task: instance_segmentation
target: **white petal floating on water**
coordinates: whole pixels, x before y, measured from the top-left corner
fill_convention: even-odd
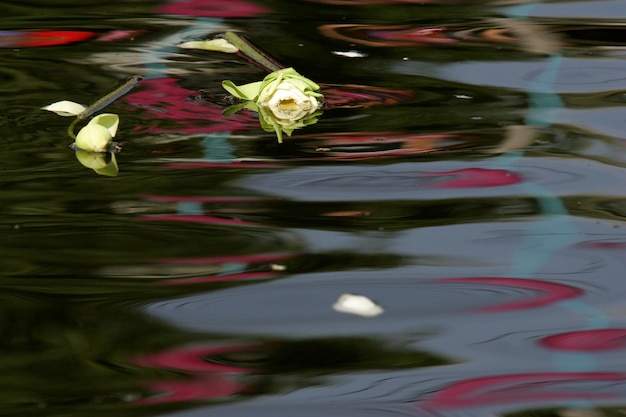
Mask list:
[[[365,296],[353,294],[342,294],[333,306],[334,310],[339,312],[359,315],[365,317],[376,317],[384,312],[383,308],[372,301],[372,300]]]
[[[369,55],[367,54],[359,51],[353,50],[349,50],[347,51],[330,51],[333,55],[345,57],[350,58],[361,58],[366,57]]]
[[[179,48],[186,49],[199,49],[212,51],[216,51],[228,53],[235,53],[239,51],[237,47],[225,39],[211,39],[213,40],[193,41],[189,41],[178,45]]]
[[[86,107],[78,103],[66,100],[62,100],[41,108],[41,109],[53,112],[61,116],[76,116],[84,111]]]

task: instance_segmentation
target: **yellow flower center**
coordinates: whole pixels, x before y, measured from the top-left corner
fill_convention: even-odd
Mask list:
[[[298,104],[295,99],[291,98],[287,98],[287,99],[280,100],[278,104],[279,109],[283,110],[292,111],[297,110],[299,109]]]

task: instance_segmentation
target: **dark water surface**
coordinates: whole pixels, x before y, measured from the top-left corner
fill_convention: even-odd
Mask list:
[[[619,416],[626,410],[626,229],[626,107],[626,4],[623,0],[518,2],[479,1],[274,0],[68,1],[4,1],[0,47],[0,125],[3,131],[0,158],[0,312],[0,416],[303,416]],[[282,63],[319,82],[332,100],[317,124],[298,131],[282,145],[260,128],[255,113],[221,116],[227,101],[219,83],[228,78],[239,84],[263,79],[265,72],[237,55],[177,48],[182,41],[207,38],[227,30],[238,31]],[[71,120],[39,109],[62,99],[88,104],[130,74],[145,77],[140,86],[105,110],[120,115],[118,177],[101,176],[77,162],[66,129]],[[346,292],[367,296],[385,309],[380,316],[366,317],[334,311],[333,304]]]

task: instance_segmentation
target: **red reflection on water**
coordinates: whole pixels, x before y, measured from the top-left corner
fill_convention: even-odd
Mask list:
[[[254,368],[226,365],[218,363],[207,362],[206,358],[212,356],[228,353],[256,350],[259,346],[241,345],[226,345],[212,346],[201,346],[187,347],[151,354],[135,358],[131,361],[138,365],[150,367],[154,367],[192,372],[251,372],[256,370]]]
[[[597,372],[563,373],[555,372],[553,373],[540,373],[501,375],[475,378],[454,383],[442,389],[429,398],[417,405],[435,412],[440,412],[452,409],[474,407],[483,407],[498,404],[512,404],[530,402],[535,408],[539,401],[548,402],[555,402],[571,400],[586,400],[615,399],[622,398],[623,390],[611,392],[610,387],[614,382],[624,382],[625,374],[609,372]],[[610,389],[591,389],[590,384],[602,384],[607,382]]]
[[[133,358],[132,362],[141,366],[173,370],[183,372],[188,376],[183,380],[155,380],[144,384],[147,389],[161,393],[160,395],[138,401],[139,404],[167,403],[192,400],[224,398],[250,390],[249,386],[238,381],[238,375],[259,371],[248,367],[227,365],[217,362],[209,362],[211,356],[222,355],[259,349],[257,345],[223,345],[221,346],[210,346],[188,347],[160,352],[139,357]]]
[[[345,41],[369,46],[380,47],[401,47],[434,44],[448,44],[460,42],[458,39],[451,38],[448,27],[418,27],[406,25],[376,25],[354,24],[330,24],[324,25],[319,28],[322,34],[328,37]]]
[[[588,241],[586,242],[582,242],[576,245],[582,246],[586,248],[597,249],[617,249],[622,250],[626,249],[626,242],[612,241]]]
[[[413,100],[415,97],[413,92],[409,90],[396,90],[378,87],[349,84],[338,85],[330,84],[322,84],[321,91],[324,95],[324,101],[327,108],[363,108],[378,105],[394,105]]]
[[[176,381],[154,381],[145,384],[145,388],[157,392],[161,392],[160,396],[145,399],[137,401],[137,404],[150,404],[167,403],[205,399],[221,399],[246,391],[246,386],[234,380],[228,375],[208,375],[196,377],[190,380]]]
[[[67,30],[0,30],[0,48],[15,48],[42,47],[71,44],[91,39],[95,37],[98,33],[91,31]]]
[[[408,156],[468,146],[469,140],[455,133],[431,134],[399,133],[387,132],[356,132],[354,133],[334,133],[318,135],[301,135],[296,139],[303,140],[311,140],[316,146],[315,152],[323,157],[330,157],[334,159],[355,159],[402,156]]]
[[[584,294],[583,290],[567,285],[538,280],[518,278],[480,277],[470,277],[466,278],[448,278],[436,280],[435,282],[448,282],[459,283],[482,284],[519,288],[524,290],[528,290],[538,293],[529,299],[504,303],[486,307],[479,308],[478,311],[487,312],[508,311],[541,307],[553,303],[580,296]]]
[[[228,274],[215,276],[170,280],[160,281],[158,285],[185,285],[205,283],[224,282],[267,279],[275,278],[278,274],[270,272],[242,272],[244,273],[232,274]]]
[[[204,102],[194,101],[194,97],[198,97],[201,92],[183,88],[177,85],[178,80],[173,78],[156,78],[142,81],[138,91],[129,94],[124,97],[125,101],[133,106],[146,110],[150,115],[145,119],[157,121],[167,119],[167,123],[161,123],[157,126],[139,127],[135,130],[152,133],[172,132],[189,134],[228,131],[234,131],[256,127],[258,123],[257,117],[248,112],[242,112],[227,118],[222,116],[222,109],[216,106],[209,106]]]
[[[482,187],[492,187],[510,185],[522,182],[522,177],[518,174],[514,172],[506,170],[477,168],[470,168],[457,170],[426,174],[426,176],[435,176],[439,177],[452,176],[456,178],[440,181],[431,186],[435,188],[459,188]]]
[[[178,0],[158,7],[155,12],[164,14],[188,16],[199,17],[215,17],[219,18],[238,17],[244,17],[267,12],[268,9],[258,5],[241,0],[182,0]]]
[[[585,330],[558,334],[541,339],[539,343],[543,346],[553,349],[572,351],[600,351],[626,348],[626,329],[594,329],[592,330]]]
[[[249,255],[230,256],[201,258],[181,258],[161,259],[154,262],[165,264],[197,265],[201,264],[212,265],[239,263],[244,265],[249,269],[255,268],[258,270],[235,273],[188,278],[175,279],[159,281],[156,285],[184,285],[204,283],[227,282],[245,280],[256,280],[276,278],[280,274],[275,270],[258,271],[259,268],[271,269],[276,262],[280,262],[293,257],[293,255],[281,254],[247,254]]]

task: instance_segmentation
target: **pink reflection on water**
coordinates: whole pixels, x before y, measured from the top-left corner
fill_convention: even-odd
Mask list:
[[[248,271],[218,275],[214,275],[201,277],[185,278],[159,281],[157,285],[184,285],[205,283],[226,282],[249,280],[271,279],[280,276],[278,272],[270,270],[275,263],[294,257],[293,255],[283,254],[268,254],[255,254],[200,258],[180,258],[160,259],[155,262],[164,264],[193,265],[199,265],[240,264],[244,264],[248,269],[257,268],[255,269],[263,268],[269,270],[261,271]]]
[[[626,329],[594,329],[592,330],[586,330],[564,333],[546,337],[540,340],[541,345],[552,349],[587,352],[621,349],[626,349]]]
[[[577,297],[584,294],[583,290],[567,285],[538,280],[518,278],[478,277],[468,277],[466,278],[448,278],[436,280],[435,282],[479,284],[518,288],[525,290],[529,290],[537,294],[528,299],[504,303],[480,308],[476,311],[486,312],[509,311],[541,307],[557,302]]]
[[[410,156],[467,146],[469,140],[455,133],[430,134],[387,132],[355,132],[353,133],[334,133],[318,135],[300,135],[297,140],[310,140],[317,147],[315,151],[318,155],[335,159],[360,159],[384,157]]]
[[[133,363],[143,366],[161,368],[191,372],[251,372],[256,370],[254,368],[224,365],[225,364],[207,362],[205,358],[226,353],[241,352],[259,349],[257,345],[219,345],[217,346],[211,345],[209,346],[197,346],[180,348],[156,353],[139,357],[133,359]]]
[[[132,362],[141,366],[180,371],[187,375],[186,379],[180,380],[158,380],[150,381],[143,385],[146,389],[161,393],[157,396],[138,401],[139,404],[165,403],[205,399],[222,399],[240,393],[248,391],[251,387],[238,381],[238,375],[259,372],[254,368],[228,365],[216,362],[209,362],[211,356],[258,350],[259,346],[255,345],[221,345],[219,346],[201,346],[187,347],[159,352],[134,358]]]
[[[135,130],[150,133],[172,132],[189,134],[228,131],[234,131],[256,127],[258,123],[257,117],[249,112],[242,112],[227,118],[222,116],[222,108],[208,105],[204,102],[194,100],[193,98],[199,96],[201,92],[183,88],[177,85],[178,80],[171,78],[156,78],[144,80],[141,84],[139,91],[129,94],[123,98],[131,105],[140,108],[150,114],[146,116],[146,120],[167,120],[167,123],[160,122],[158,126],[139,127]]]
[[[377,25],[355,24],[329,24],[319,27],[320,32],[327,37],[364,45],[376,47],[403,47],[436,44],[451,44],[460,42],[460,40],[452,37],[447,27],[424,27],[405,25]]]
[[[411,101],[416,97],[411,90],[399,90],[370,86],[350,84],[343,84],[339,85],[333,84],[322,84],[321,91],[324,95],[324,102],[327,109],[338,108],[365,108],[377,105],[395,105]]]
[[[426,174],[426,176],[432,176],[443,177],[452,176],[454,179],[441,180],[430,186],[436,188],[468,188],[475,187],[479,188],[503,186],[515,184],[522,182],[522,177],[518,174],[514,172],[506,170],[478,168],[470,168],[451,171],[446,171],[435,173]]]
[[[198,17],[214,17],[221,18],[250,16],[267,12],[267,8],[242,0],[179,0],[157,7],[156,13]]]
[[[553,373],[536,373],[489,376],[469,379],[454,383],[445,387],[417,405],[432,412],[439,413],[454,409],[461,409],[484,407],[499,404],[513,405],[518,404],[523,407],[527,402],[536,408],[539,401],[552,404],[570,400],[602,400],[623,398],[623,386],[620,390],[613,387],[617,383],[623,383],[626,376],[622,373],[607,372],[571,373],[551,372]]]

